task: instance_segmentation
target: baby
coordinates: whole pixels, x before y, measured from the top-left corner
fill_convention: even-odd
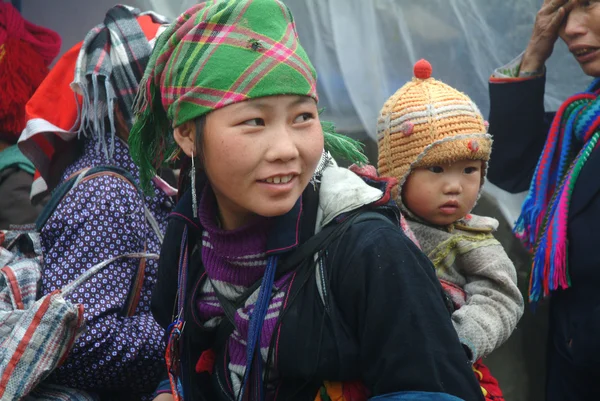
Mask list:
[[[452,315],[452,322],[477,374],[484,368],[477,360],[491,353],[509,338],[523,312],[523,298],[516,284],[516,269],[500,244],[491,234],[498,228],[498,221],[489,217],[477,216],[470,213],[480,195],[493,142],[487,131],[487,124],[476,105],[463,93],[431,77],[431,65],[424,59],[415,64],[414,71],[415,77],[390,97],[383,107],[378,120],[379,175],[395,177],[398,181],[396,201],[423,250],[433,262],[442,285],[453,301],[455,309]]]

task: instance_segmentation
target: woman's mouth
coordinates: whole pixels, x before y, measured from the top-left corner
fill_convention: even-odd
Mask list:
[[[595,47],[580,47],[578,48],[572,49],[571,52],[579,63],[585,63],[590,61],[595,58],[599,49]]]
[[[290,182],[295,176],[294,174],[290,174],[286,175],[279,175],[270,177],[263,180],[259,181],[262,182],[270,184],[286,184]]]

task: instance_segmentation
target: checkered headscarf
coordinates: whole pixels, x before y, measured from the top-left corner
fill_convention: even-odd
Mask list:
[[[99,139],[97,146],[101,146],[108,158],[112,154],[114,143],[106,144],[105,133],[111,132],[114,142],[115,128],[114,108],[116,100],[127,124],[130,129],[133,122],[132,108],[137,89],[152,51],[152,48],[136,18],[140,15],[140,10],[123,5],[117,5],[109,10],[103,22],[88,32],[85,38],[76,64],[74,82],[70,85],[74,91],[82,96],[82,103],[79,113],[79,133],[91,134]],[[156,23],[163,24],[168,23],[163,17],[152,12],[148,13]]]
[[[148,182],[157,167],[172,157],[178,149],[171,134],[171,129],[222,107],[250,99],[276,95],[292,95],[309,96],[317,100],[316,83],[316,72],[299,41],[294,21],[289,9],[278,0],[212,0],[192,7],[179,17],[158,40],[142,81],[135,107],[137,118],[129,137],[130,150],[133,158],[139,164],[142,185]],[[358,160],[365,161],[358,144],[340,135],[325,131],[325,142],[333,144],[331,151]]]
[[[26,105],[26,126],[19,139],[19,148],[36,166],[31,194],[32,200],[41,199],[59,183],[66,165],[76,152],[75,143],[80,133],[92,135],[99,147],[106,150],[107,164],[111,159],[106,134],[114,121],[113,108],[108,107],[107,103],[121,102],[119,108],[128,124],[132,122],[131,109],[138,82],[142,75],[153,45],[164,28],[165,18],[150,12],[141,13],[135,9],[119,5],[108,10],[104,22],[93,29],[86,37],[85,41],[77,44],[62,55]]]

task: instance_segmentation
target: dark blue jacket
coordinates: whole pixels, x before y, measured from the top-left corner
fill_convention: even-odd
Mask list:
[[[575,185],[568,214],[568,262],[572,285],[569,290],[553,292],[550,303],[550,328],[548,350],[548,370],[547,399],[553,401],[600,400],[600,307],[600,183],[600,151],[596,149],[585,164]],[[545,77],[519,82],[490,84],[490,132],[494,137],[494,146],[489,168],[488,178],[494,184],[512,193],[527,191],[544,144],[554,113],[546,113],[543,104]]]

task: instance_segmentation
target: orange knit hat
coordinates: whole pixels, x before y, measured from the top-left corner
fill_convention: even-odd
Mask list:
[[[491,153],[492,139],[488,132],[488,125],[478,108],[467,95],[431,77],[432,67],[426,60],[419,60],[414,67],[414,78],[402,87],[386,101],[381,111],[377,126],[379,158],[378,163],[378,173],[383,176],[391,176],[398,179],[400,191],[412,168],[444,164],[466,159],[488,161]]]

